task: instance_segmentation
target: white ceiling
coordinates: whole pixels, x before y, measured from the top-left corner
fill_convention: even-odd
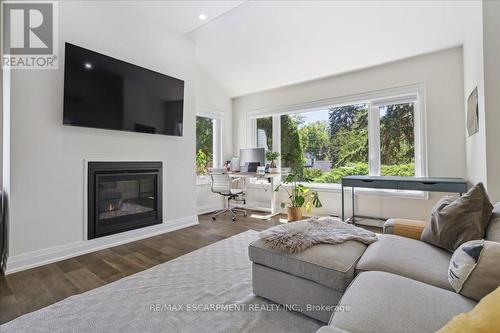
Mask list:
[[[239,5],[245,1],[233,1],[229,0],[219,1],[213,1],[209,0],[201,1],[191,1],[187,0],[181,1],[167,0],[157,1],[123,1],[118,3],[124,7],[128,6],[139,15],[147,15],[148,18],[158,23],[166,25],[180,33],[185,34],[207,23]],[[199,14],[206,14],[207,20],[199,20]]]
[[[465,26],[471,6],[478,6],[478,1],[277,1],[247,1],[223,15],[187,34],[197,45],[200,64],[223,84],[232,97],[359,69],[462,44]]]

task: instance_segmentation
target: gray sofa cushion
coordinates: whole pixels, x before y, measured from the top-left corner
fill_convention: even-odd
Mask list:
[[[364,272],[357,276],[338,304],[351,307],[348,312],[335,312],[329,325],[354,333],[368,332],[401,333],[418,333],[435,332],[443,326],[457,314],[469,311],[475,306],[476,302],[453,292],[393,274],[382,272]]]
[[[254,294],[265,298],[279,304],[284,304],[292,306],[295,311],[318,320],[324,323],[328,323],[331,317],[333,311],[333,307],[338,303],[344,294],[310,280],[309,280],[264,266],[254,263],[252,265],[252,281]]]
[[[313,246],[298,254],[284,254],[270,248],[263,240],[259,239],[251,243],[249,247],[249,259],[255,263],[310,280],[340,292],[345,290],[354,277],[355,265],[367,246],[357,241],[348,241],[344,243],[335,245],[327,244],[321,244]]]
[[[500,242],[500,202],[494,205],[494,207],[486,232],[486,239],[492,241]]]
[[[378,236],[379,240],[368,247],[355,268],[359,271],[382,271],[392,273],[403,276],[449,290],[453,290],[448,280],[448,270],[449,264],[452,254],[447,251],[421,241],[395,235],[383,234]]]

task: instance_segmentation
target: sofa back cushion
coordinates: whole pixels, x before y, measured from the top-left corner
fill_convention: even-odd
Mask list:
[[[494,207],[488,226],[486,231],[486,235],[485,239],[492,241],[500,242],[500,202],[499,202],[494,205]]]

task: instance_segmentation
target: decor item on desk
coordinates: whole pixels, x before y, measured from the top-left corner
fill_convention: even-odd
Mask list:
[[[282,202],[280,207],[284,208],[287,207],[288,217],[288,221],[296,221],[302,219],[302,207],[305,207],[306,211],[310,212],[313,207],[318,208],[322,206],[318,193],[316,191],[312,191],[301,183],[299,181],[308,181],[298,174],[290,173],[285,178],[283,182],[275,188],[275,191],[279,191],[281,187],[287,192],[289,200],[288,202]],[[291,184],[291,189],[287,188],[287,184]]]
[[[467,103],[467,127],[468,135],[471,136],[479,131],[479,126],[478,95],[477,86],[471,93],[468,98]]]
[[[269,171],[272,172],[277,172],[277,166],[276,161],[280,154],[279,152],[267,151],[266,154],[266,159],[271,162]]]
[[[355,240],[368,245],[378,240],[376,234],[370,231],[346,223],[337,218],[329,217],[320,218],[313,218],[293,223],[281,225],[262,231],[259,235],[270,247],[284,253],[288,253],[293,254],[301,252],[317,244],[339,244],[351,240]]]

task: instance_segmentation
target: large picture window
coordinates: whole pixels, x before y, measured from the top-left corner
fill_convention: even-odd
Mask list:
[[[272,150],[273,147],[272,142],[272,117],[264,117],[256,120],[257,130],[256,136],[257,142],[257,148],[265,148],[267,152],[267,150]]]
[[[220,167],[222,164],[222,133],[221,124],[222,120],[221,116],[213,114],[207,114],[206,112],[196,117],[196,174],[200,176],[207,175],[208,173],[208,169],[212,167]]]
[[[414,92],[409,94],[366,98],[364,102],[348,103],[315,108],[311,110],[295,110],[281,113],[277,118],[275,113],[254,118],[257,130],[255,139],[258,147],[272,148],[272,129],[279,129],[279,133],[275,133],[274,138],[279,138],[279,146],[282,172],[292,172],[300,174],[313,183],[340,183],[342,177],[350,175],[415,176],[425,176],[425,164],[423,150],[423,128],[420,114],[418,93]],[[273,126],[273,122],[279,122],[279,126]]]

